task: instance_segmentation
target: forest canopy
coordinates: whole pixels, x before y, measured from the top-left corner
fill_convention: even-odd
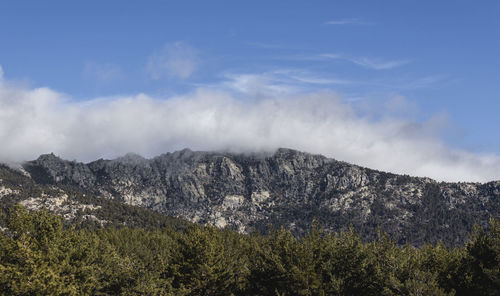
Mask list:
[[[317,224],[304,237],[296,237],[282,228],[263,235],[257,233],[248,235],[212,227],[189,224],[184,228],[166,225],[157,229],[129,228],[78,229],[64,226],[62,218],[43,210],[30,212],[19,205],[1,213],[2,225],[6,226],[0,233],[0,295],[498,295],[500,290],[500,220],[491,218],[488,230],[477,228],[466,245],[458,247],[448,247],[443,244],[426,245],[418,249],[409,245],[399,246],[382,233],[374,240],[365,243],[354,230],[337,233],[325,233]]]

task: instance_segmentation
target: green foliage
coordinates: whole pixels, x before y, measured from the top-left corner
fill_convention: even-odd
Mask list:
[[[488,230],[477,228],[466,246],[451,248],[443,244],[427,245],[417,248],[407,245],[402,247],[383,234],[370,242],[364,242],[353,229],[334,234],[325,233],[316,225],[304,237],[297,237],[283,229],[272,231],[266,236],[258,234],[244,235],[228,230],[220,230],[210,226],[189,225],[182,228],[172,225],[156,229],[132,228],[77,229],[64,227],[61,218],[44,211],[29,212],[22,207],[16,206],[2,213],[0,218],[6,227],[0,234],[0,295],[500,295],[500,221],[492,218]]]
[[[195,226],[191,226],[187,231],[179,236],[177,241],[179,249],[178,255],[174,257],[173,264],[176,267],[171,274],[174,279],[174,286],[178,288],[184,288],[189,291],[189,295],[223,295],[240,294],[245,285],[245,281],[247,270],[247,259],[242,247],[242,238],[238,235],[232,232],[226,231],[220,231],[211,226],[203,227]]]

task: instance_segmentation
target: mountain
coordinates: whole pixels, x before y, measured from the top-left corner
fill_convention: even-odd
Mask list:
[[[300,235],[310,229],[315,218],[326,231],[337,231],[352,226],[367,240],[376,237],[379,229],[386,232],[400,244],[409,243],[417,246],[442,241],[449,245],[464,244],[475,223],[485,227],[491,215],[497,216],[500,209],[500,182],[480,183],[451,183],[437,182],[428,178],[419,178],[388,173],[361,167],[321,156],[288,149],[279,149],[273,154],[238,154],[219,152],[196,152],[186,149],[148,159],[132,153],[113,160],[99,160],[85,164],[61,159],[53,154],[41,155],[37,160],[26,162],[20,172],[7,169],[9,174],[44,189],[37,194],[16,199],[30,208],[51,207],[53,211],[64,214],[67,219],[91,220],[103,226],[109,218],[95,214],[103,202],[124,204],[142,208],[199,223],[208,223],[221,227],[228,227],[242,232],[265,231],[271,224],[275,227],[283,226]],[[0,174],[0,198],[7,196],[13,198],[23,187],[9,186]]]

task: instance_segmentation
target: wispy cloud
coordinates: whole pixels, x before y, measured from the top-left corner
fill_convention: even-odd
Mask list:
[[[84,73],[86,76],[94,78],[102,82],[110,82],[120,78],[122,76],[122,72],[119,66],[107,63],[102,64],[94,62],[86,62],[84,66]]]
[[[407,59],[391,60],[387,60],[379,59],[364,57],[353,57],[345,55],[337,54],[322,54],[318,56],[326,59],[337,60],[339,59],[348,61],[360,66],[371,69],[376,70],[386,70],[395,68],[411,63],[411,60]]]
[[[413,61],[410,59],[385,59],[379,58],[359,57],[346,54],[332,53],[322,53],[324,54],[306,55],[296,55],[290,56],[280,57],[280,59],[292,60],[303,61],[320,61],[322,62],[332,60],[340,60],[349,62],[357,65],[362,67],[374,70],[386,70],[395,68],[403,66],[408,64]]]
[[[294,69],[280,69],[261,73],[230,73],[224,75],[225,80],[215,85],[215,88],[222,87],[227,90],[234,91],[242,94],[254,96],[271,96],[288,95],[294,93],[313,91],[319,87],[326,87],[336,85],[342,85],[354,83],[352,81],[314,74],[307,71]]]
[[[385,79],[382,80],[378,79],[370,81],[365,81],[363,84],[375,87],[381,89],[391,89],[400,91],[426,88],[438,86],[446,85],[454,81],[447,75],[437,74],[435,75],[431,75],[420,77],[410,77],[406,76],[391,80]]]
[[[413,89],[424,88],[437,85],[438,83],[441,84],[445,83],[449,77],[446,75],[431,75],[427,76],[412,80],[409,82],[400,84],[401,89]]]
[[[184,79],[189,78],[197,69],[199,64],[198,55],[198,51],[191,46],[184,42],[176,42],[167,44],[166,44],[163,49],[155,52],[149,57],[146,68],[151,77],[156,80],[165,77]]]
[[[302,87],[296,84],[292,84],[286,79],[280,78],[270,73],[256,74],[251,74],[246,73],[242,74],[226,74],[225,76],[226,80],[211,87],[216,89],[219,88],[247,96],[252,97],[265,97],[287,95],[302,91]]]
[[[345,19],[332,20],[325,22],[325,24],[330,25],[373,25],[374,23],[364,21],[358,18],[343,18]]]
[[[305,70],[291,69],[282,69],[280,70],[275,70],[270,73],[274,75],[279,75],[287,79],[288,79],[292,82],[300,82],[309,84],[330,85],[347,84],[351,84],[352,81],[347,80],[328,77],[324,75],[319,77],[318,75]]]
[[[320,60],[331,59],[331,60],[340,59],[348,60],[345,55],[333,53],[329,53],[325,54],[315,55],[309,58]]]
[[[405,65],[411,62],[410,60],[392,60],[388,61],[372,59],[364,57],[360,57],[362,58],[354,58],[348,59],[352,62],[358,65],[368,68],[378,70],[382,70],[391,69]]]
[[[299,82],[310,84],[325,85],[339,85],[352,84],[353,82],[349,80],[340,79],[326,78],[310,75],[302,76],[294,74],[293,74],[289,77]]]

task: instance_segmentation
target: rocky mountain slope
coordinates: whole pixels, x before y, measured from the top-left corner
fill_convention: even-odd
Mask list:
[[[418,178],[381,172],[338,161],[321,156],[281,148],[271,155],[253,154],[248,155],[213,152],[194,152],[187,149],[149,159],[132,154],[113,160],[98,160],[87,164],[63,160],[52,154],[42,155],[38,159],[24,164],[24,172],[34,184],[60,191],[58,202],[71,208],[80,207],[79,211],[91,216],[97,205],[77,203],[64,195],[66,187],[105,200],[116,201],[183,218],[193,222],[214,224],[219,227],[229,227],[242,232],[265,231],[270,225],[286,227],[299,234],[308,230],[314,218],[327,230],[336,231],[351,226],[358,230],[365,239],[375,238],[379,229],[388,233],[401,244],[406,243],[417,245],[441,240],[448,244],[462,244],[475,224],[486,225],[490,215],[498,215],[500,207],[500,182],[479,183],[442,183],[426,178]],[[44,195],[23,199],[22,203],[40,206],[55,196]],[[0,196],[16,196],[16,188],[7,186],[0,181]],[[90,218],[102,224],[105,217]]]

